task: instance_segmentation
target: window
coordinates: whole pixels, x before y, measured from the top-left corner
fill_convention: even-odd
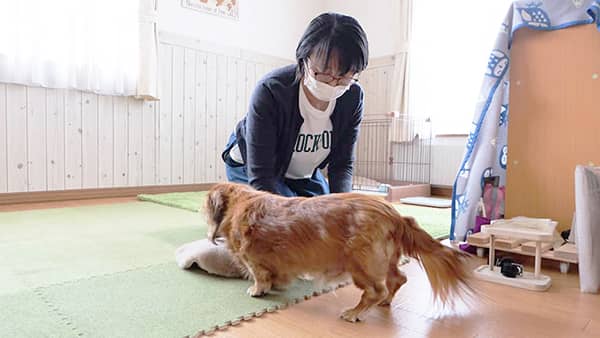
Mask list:
[[[71,88],[111,95],[135,95],[139,68],[139,0],[57,0],[53,1],[37,0],[0,0],[0,81],[4,82],[55,88]]]
[[[475,111],[475,107],[480,95],[479,91],[487,65],[489,54],[492,49],[498,32],[512,2],[511,0],[463,0],[459,2],[453,1],[433,0],[435,1],[414,1],[413,28],[410,51],[410,69],[409,112],[415,116],[431,116],[434,134],[468,134]]]

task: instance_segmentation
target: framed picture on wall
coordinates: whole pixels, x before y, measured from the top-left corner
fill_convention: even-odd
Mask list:
[[[201,12],[215,15],[235,20],[239,20],[239,0],[182,0],[182,7],[187,8]]]

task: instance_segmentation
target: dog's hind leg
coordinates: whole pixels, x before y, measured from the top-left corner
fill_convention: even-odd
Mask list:
[[[347,310],[342,313],[341,316],[344,320],[351,322],[355,322],[362,319],[360,318],[370,309],[374,306],[385,300],[388,294],[388,291],[385,280],[385,274],[375,273],[368,274],[360,268],[358,268],[351,271],[353,282],[359,288],[363,290],[363,293],[359,302],[356,307]]]
[[[392,263],[394,264],[390,264],[388,272],[386,279],[386,284],[388,291],[388,296],[378,305],[385,306],[390,305],[394,296],[397,291],[402,285],[406,283],[407,279],[405,275],[398,268],[396,263]]]
[[[248,296],[256,297],[261,296],[267,293],[271,290],[272,284],[271,275],[270,271],[269,271],[258,264],[246,261],[246,265],[250,274],[253,278],[254,284],[247,289]]]

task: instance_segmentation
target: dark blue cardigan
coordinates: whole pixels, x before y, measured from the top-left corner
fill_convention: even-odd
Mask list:
[[[295,80],[296,70],[295,65],[290,65],[272,71],[259,81],[251,97],[247,114],[238,124],[235,132],[238,145],[247,170],[250,185],[259,190],[277,193],[277,181],[283,178],[288,168],[299,131],[304,120],[300,114],[298,102],[300,82]],[[359,84],[353,84],[345,94],[337,99],[335,108],[331,116],[332,126],[331,154],[319,165],[321,169],[328,165],[329,188],[332,193],[341,192],[348,192],[352,190],[352,177],[354,157],[354,150],[358,135],[363,112],[363,91]],[[227,157],[232,144],[223,152],[224,161]]]

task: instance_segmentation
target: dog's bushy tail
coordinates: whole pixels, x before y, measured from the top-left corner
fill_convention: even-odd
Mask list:
[[[453,304],[456,296],[463,299],[473,294],[473,290],[469,283],[471,275],[467,260],[470,255],[464,252],[443,245],[432,237],[420,227],[412,217],[402,217],[402,220],[398,226],[398,248],[405,255],[417,259],[422,265],[428,277],[433,291],[434,299],[439,300],[445,304]]]

